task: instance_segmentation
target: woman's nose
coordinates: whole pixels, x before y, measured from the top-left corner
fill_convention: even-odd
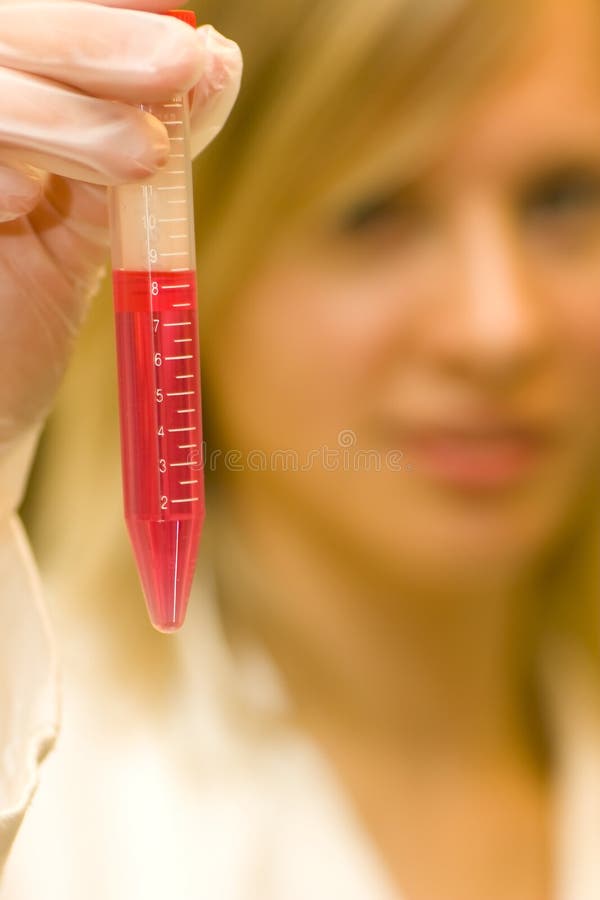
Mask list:
[[[437,332],[437,352],[442,355],[445,366],[504,385],[523,378],[540,364],[548,350],[548,314],[537,292],[515,229],[503,214],[476,207],[468,211],[455,226],[452,248],[452,273],[443,305],[445,321]]]

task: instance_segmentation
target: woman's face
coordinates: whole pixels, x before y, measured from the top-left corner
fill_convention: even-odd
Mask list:
[[[338,548],[390,571],[416,571],[442,579],[469,571],[489,578],[527,562],[556,535],[595,477],[600,435],[600,51],[594,2],[547,3],[540,33],[532,41],[528,59],[476,96],[430,167],[411,184],[400,184],[383,197],[357,197],[336,219],[281,238],[206,348],[206,364],[220,439],[233,453],[224,460],[237,498],[247,503],[249,517],[267,508],[304,526],[325,542],[333,534]]]

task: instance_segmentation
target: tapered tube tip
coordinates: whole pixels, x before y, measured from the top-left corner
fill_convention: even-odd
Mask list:
[[[128,519],[127,523],[151,623],[158,631],[170,633],[179,629],[183,623],[187,609],[195,568],[202,524],[202,520],[197,517],[160,521],[145,519]]]

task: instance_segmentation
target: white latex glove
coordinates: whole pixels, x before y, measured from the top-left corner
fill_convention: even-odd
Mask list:
[[[18,501],[19,475],[5,474],[24,458],[20,446],[31,442],[29,437],[48,412],[88,301],[95,290],[107,260],[108,244],[105,186],[145,178],[166,161],[169,143],[165,126],[134,106],[164,99],[194,87],[192,107],[193,149],[197,153],[221,130],[238,93],[242,67],[240,49],[207,25],[196,30],[174,18],[150,14],[173,8],[173,0],[124,0],[136,9],[66,0],[0,0],[0,373],[0,516]]]

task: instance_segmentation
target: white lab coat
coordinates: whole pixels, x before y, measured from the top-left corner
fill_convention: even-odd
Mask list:
[[[310,740],[286,723],[285,700],[274,668],[261,651],[253,647],[243,659],[234,659],[223,637],[207,587],[193,599],[179,644],[182,678],[169,717],[153,721],[126,696],[108,696],[101,678],[94,687],[93,648],[75,638],[65,646],[63,725],[57,748],[42,766],[40,787],[31,802],[38,764],[52,743],[57,727],[57,675],[51,640],[39,601],[39,586],[20,531],[13,523],[0,534],[0,649],[1,679],[0,860],[8,856],[0,893],[2,900],[262,900],[411,900],[398,894],[325,759]],[[556,828],[557,900],[597,900],[600,896],[600,693],[581,660],[562,651],[547,659],[548,695],[558,755]],[[28,805],[29,809],[9,854],[12,839]]]

